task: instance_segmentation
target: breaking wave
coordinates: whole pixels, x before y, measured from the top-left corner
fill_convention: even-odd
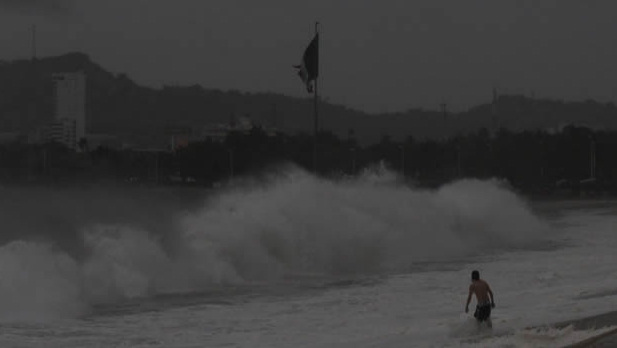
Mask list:
[[[408,272],[419,264],[453,261],[478,257],[488,250],[503,250],[533,246],[547,235],[548,226],[531,212],[524,201],[498,181],[461,180],[434,190],[422,190],[407,186],[388,170],[370,171],[355,179],[339,180],[320,179],[298,169],[287,169],[257,181],[183,200],[184,193],[156,193],[154,197],[139,191],[102,192],[98,190],[66,191],[1,189],[5,199],[0,201],[0,217],[5,218],[4,243],[0,251],[0,320],[26,320],[80,316],[94,305],[159,294],[203,291],[214,285],[280,281],[289,276],[304,274],[331,276]],[[60,205],[46,206],[48,201],[62,201]],[[20,221],[16,216],[27,216],[31,222]]]

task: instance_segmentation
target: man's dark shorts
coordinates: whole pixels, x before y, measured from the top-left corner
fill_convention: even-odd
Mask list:
[[[490,302],[485,304],[477,305],[475,310],[474,317],[480,322],[485,321],[490,318],[491,310],[491,306]]]

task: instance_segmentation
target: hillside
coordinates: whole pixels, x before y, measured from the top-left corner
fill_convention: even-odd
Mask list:
[[[206,89],[198,85],[188,86],[168,86],[158,89],[138,85],[126,75],[109,72],[82,53],[71,53],[66,55],[35,60],[22,60],[0,63],[0,132],[28,132],[52,120],[53,96],[50,74],[57,72],[85,71],[88,77],[88,131],[94,133],[111,133],[142,144],[160,144],[167,141],[168,135],[180,129],[199,129],[207,124],[227,122],[236,117],[249,117],[253,122],[292,133],[312,130],[312,102],[310,98],[296,98],[270,93],[247,93]],[[491,103],[479,105],[464,112],[444,115],[440,112],[417,109],[387,114],[368,114],[342,106],[324,102],[320,103],[320,120],[322,128],[346,137],[351,129],[360,142],[371,144],[387,134],[396,140],[412,136],[417,139],[437,138],[474,131],[483,127],[491,129],[497,126],[513,130],[554,128],[574,123],[592,128],[617,129],[617,108],[612,104],[603,104],[592,101],[572,102],[533,99],[521,96],[499,96],[494,107]],[[496,111],[497,118],[492,117],[493,107]]]

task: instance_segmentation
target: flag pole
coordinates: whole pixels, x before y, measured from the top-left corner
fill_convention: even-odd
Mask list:
[[[319,124],[318,123],[318,78],[316,75],[314,82],[314,123],[313,146],[313,170],[316,175],[318,171],[317,159],[318,129]],[[315,22],[315,35],[319,34],[318,33],[318,28],[319,22]]]

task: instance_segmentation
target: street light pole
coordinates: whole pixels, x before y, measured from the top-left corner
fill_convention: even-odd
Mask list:
[[[400,145],[399,147],[401,150],[401,169],[402,175],[404,178],[406,173],[405,162],[405,147],[404,145]]]
[[[461,145],[459,144],[457,144],[457,175],[459,179],[461,176]]]
[[[596,161],[595,146],[595,142],[593,138],[594,137],[590,137],[590,177],[591,179],[595,179],[596,173]]]
[[[354,175],[355,175],[356,160],[355,157],[355,148],[352,147],[350,150],[351,154],[351,174]]]
[[[159,183],[159,153],[158,149],[155,153],[155,185],[158,185]]]
[[[234,175],[233,157],[233,151],[232,149],[228,149],[229,161],[229,170],[230,180],[233,179]]]

